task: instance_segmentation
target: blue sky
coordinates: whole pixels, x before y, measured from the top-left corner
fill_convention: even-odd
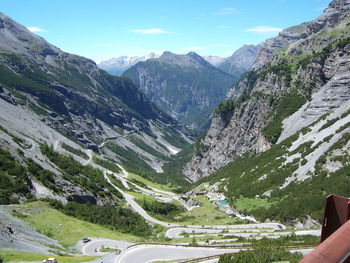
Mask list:
[[[291,26],[316,18],[330,2],[330,0],[1,0],[1,11],[20,23],[28,27],[33,31],[64,51],[84,56],[98,61],[124,55],[143,55],[153,52],[160,53],[167,50],[177,53],[186,53],[194,51],[202,55],[208,55],[229,56],[238,48],[247,43],[258,44],[266,39],[277,35],[279,30]]]

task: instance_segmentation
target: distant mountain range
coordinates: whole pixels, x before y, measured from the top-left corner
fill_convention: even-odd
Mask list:
[[[260,47],[252,45],[244,45],[243,47],[234,52],[232,56],[226,58],[224,57],[209,55],[202,56],[204,59],[214,66],[217,67],[223,71],[238,77],[243,73],[249,69],[255,62],[256,56]],[[117,76],[121,76],[125,71],[139,62],[143,62],[149,59],[158,58],[160,55],[153,53],[143,56],[122,56],[102,61],[98,63],[98,67],[104,70],[113,75]]]
[[[209,122],[209,117],[216,105],[224,98],[227,91],[239,77],[253,66],[260,47],[252,45],[246,45],[239,49],[231,56],[227,58],[216,56],[200,56],[193,51],[186,55],[179,55],[169,52],[165,52],[160,57],[152,53],[147,56],[137,57],[131,57],[123,56],[104,61],[97,65],[101,68],[114,75],[119,75],[123,72],[123,76],[129,77],[144,94],[160,108],[176,119],[196,129],[202,130],[208,128]]]
[[[119,76],[128,69],[133,66],[139,62],[143,62],[147,60],[148,59],[155,58],[159,58],[157,57],[161,56],[154,53],[150,53],[149,55],[141,56],[122,56],[102,61],[98,63],[98,67],[104,70],[113,75]],[[216,66],[220,65],[226,58],[215,56],[207,55],[209,56],[203,56],[203,58],[213,65]]]
[[[209,117],[215,107],[225,96],[228,90],[237,79],[237,78],[215,67],[202,57],[195,53],[191,52],[185,55],[179,55],[169,52],[164,52],[159,58],[149,59],[144,62],[140,62],[135,65],[124,72],[123,76],[129,77],[142,92],[160,108],[174,118],[196,129],[204,130],[209,124]]]
[[[160,56],[154,53],[150,53],[149,55],[141,56],[121,56],[116,58],[112,58],[108,60],[102,61],[98,64],[98,67],[104,70],[113,75],[118,76],[122,75],[122,73],[132,66],[139,62],[143,62],[151,58],[156,58]]]

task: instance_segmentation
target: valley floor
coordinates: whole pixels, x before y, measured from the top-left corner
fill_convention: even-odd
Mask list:
[[[1,215],[11,227],[18,229],[18,233],[14,234],[12,240],[7,239],[1,240],[0,246],[9,250],[1,250],[0,255],[7,262],[34,261],[52,257],[48,254],[63,254],[68,255],[72,257],[57,257],[59,262],[102,262],[106,263],[175,262],[184,262],[188,260],[197,258],[199,262],[218,262],[220,255],[252,249],[252,243],[265,237],[275,239],[292,235],[297,236],[313,235],[311,236],[320,236],[320,230],[302,230],[296,231],[278,223],[230,224],[219,224],[223,222],[234,222],[231,217],[220,211],[207,199],[205,206],[209,213],[213,211],[218,220],[207,225],[189,225],[188,222],[199,222],[195,219],[176,223],[154,218],[140,204],[139,196],[146,196],[151,200],[159,200],[165,202],[176,202],[181,205],[180,196],[144,179],[140,179],[137,175],[129,175],[123,168],[120,173],[105,172],[105,177],[108,183],[121,193],[129,206],[151,224],[160,225],[162,229],[158,234],[158,238],[150,240],[115,231],[70,217],[50,207],[47,203],[37,202],[21,205],[1,206],[0,211]],[[304,254],[310,251],[310,247],[301,241],[301,246],[288,246],[289,249],[294,249]],[[191,211],[194,215],[203,216],[203,212],[197,214],[196,210],[200,211],[201,207],[192,207]],[[121,189],[113,183],[114,179],[120,181],[125,189]],[[92,240],[84,244],[81,239],[86,237]],[[199,200],[205,201],[206,196],[199,196]],[[141,180],[144,185],[140,186],[137,179]],[[35,254],[20,251],[29,251],[39,253]]]

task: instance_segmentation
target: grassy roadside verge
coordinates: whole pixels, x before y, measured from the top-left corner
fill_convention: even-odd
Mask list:
[[[42,260],[52,257],[52,255],[39,254],[33,253],[14,250],[0,250],[0,256],[3,260],[4,263],[8,263],[23,262],[23,261],[28,262],[42,262]],[[97,257],[86,256],[80,257],[57,256],[56,256],[53,256],[61,263],[70,262],[88,262],[93,260],[97,258]]]
[[[169,186],[171,185],[165,185],[154,183],[146,179],[139,175],[133,173],[129,173],[129,175],[128,179],[133,179],[138,181],[146,185],[162,191],[173,191],[180,187]]]

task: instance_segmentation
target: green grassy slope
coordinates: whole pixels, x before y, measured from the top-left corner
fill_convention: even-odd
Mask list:
[[[22,219],[37,231],[59,241],[65,247],[73,246],[84,237],[103,237],[107,238],[131,241],[135,242],[140,241],[140,238],[132,235],[114,231],[106,227],[80,220],[66,215],[50,207],[47,203],[41,202],[35,202],[31,203],[28,203],[24,205],[17,205],[16,210],[22,215]]]
[[[327,137],[312,148],[313,141],[309,141],[302,144],[293,151],[287,150],[297,138],[308,132],[311,128],[306,128],[297,134],[276,145],[269,150],[258,155],[246,155],[242,157],[236,157],[231,163],[219,170],[216,174],[211,177],[204,179],[204,181],[216,182],[223,179],[222,190],[229,198],[231,205],[237,208],[243,212],[252,214],[262,221],[267,218],[284,221],[288,221],[308,215],[320,220],[322,219],[324,201],[328,194],[336,194],[346,196],[350,196],[350,161],[349,163],[350,155],[348,151],[341,150],[348,142],[350,138],[350,132],[345,132],[340,139],[317,160],[314,172],[309,172],[309,178],[302,181],[294,181],[284,188],[281,188],[287,178],[292,176],[298,168],[306,164],[307,160],[304,158],[310,155],[319,147],[330,140],[333,135]],[[328,161],[339,162],[341,168],[335,171],[330,171],[323,165]],[[337,130],[342,131],[349,125],[347,124]],[[270,191],[272,195],[265,194]],[[292,159],[287,163],[287,158]],[[294,156],[298,153],[300,156]],[[337,153],[336,157],[333,153]]]

